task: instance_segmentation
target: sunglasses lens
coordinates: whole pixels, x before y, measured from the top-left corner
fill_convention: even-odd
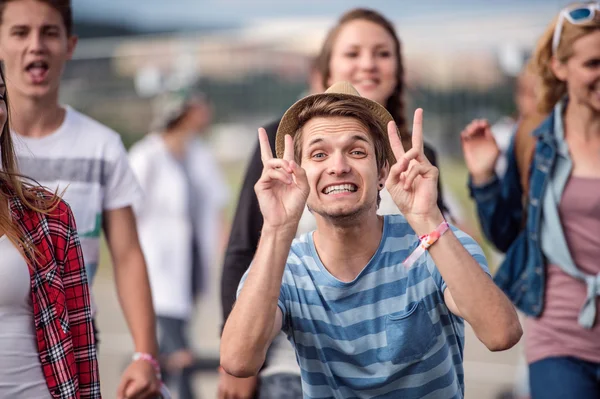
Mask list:
[[[579,8],[577,9],[572,10],[569,12],[569,16],[575,21],[579,21],[584,20],[590,18],[592,12],[590,9],[584,8]]]

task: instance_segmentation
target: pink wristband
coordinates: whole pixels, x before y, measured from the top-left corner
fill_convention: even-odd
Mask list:
[[[157,360],[151,355],[147,353],[136,352],[135,354],[134,352],[132,359],[133,361],[142,360],[149,362],[154,368],[156,375],[159,380],[161,380],[161,373],[160,366]]]
[[[135,352],[132,358],[133,361],[142,360],[149,362],[153,367],[155,371],[157,379],[160,381],[160,398],[165,399],[170,399],[172,398],[168,389],[162,380],[160,366],[157,360],[151,355],[147,353]]]
[[[420,241],[419,245],[406,259],[402,264],[407,268],[411,267],[421,255],[443,235],[449,228],[449,224],[444,220],[436,229],[429,234],[419,237]]]

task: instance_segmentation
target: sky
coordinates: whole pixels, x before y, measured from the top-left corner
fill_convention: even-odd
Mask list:
[[[400,23],[413,24],[426,24],[440,18],[461,19],[470,20],[497,14],[506,14],[509,22],[511,14],[531,15],[533,21],[538,21],[542,17],[547,20],[568,2],[555,0],[375,0],[365,1],[343,0],[101,0],[76,0],[73,2],[75,18],[107,19],[149,30],[178,28],[191,29],[204,25],[216,25],[243,24],[249,21],[256,21],[295,17],[321,17],[334,19],[348,9],[358,6],[366,6],[384,13],[387,17]]]

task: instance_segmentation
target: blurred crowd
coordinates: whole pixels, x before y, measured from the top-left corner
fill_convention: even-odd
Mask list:
[[[127,150],[119,133],[78,111],[77,104],[65,105],[59,101],[61,77],[77,46],[70,0],[0,0],[0,156],[0,398],[101,398],[97,350],[106,343],[95,319],[103,304],[94,300],[93,283],[98,271],[103,235],[112,261],[115,287],[135,348],[115,392],[101,392],[109,398],[200,397],[193,383],[199,359],[189,327],[198,303],[206,298],[211,273],[222,273],[220,292],[222,321],[224,330],[260,242],[264,222],[256,187],[263,174],[265,158],[257,139],[236,197],[208,139],[215,108],[209,97],[192,85],[155,94],[147,134]],[[433,148],[424,131],[423,155],[439,171],[436,204],[447,222],[492,247],[487,253],[490,266],[497,265],[492,280],[518,311],[523,329],[524,348],[508,398],[600,398],[600,262],[600,2],[567,4],[549,23],[514,85],[514,113],[493,121],[477,118],[453,136],[461,144],[465,168],[464,183],[476,208],[478,226],[471,224],[467,208],[445,182],[444,148]],[[412,126],[405,103],[407,90],[402,41],[384,11],[359,8],[346,11],[333,23],[311,65],[302,98],[322,93],[338,82],[348,82],[365,98],[385,107],[395,122],[401,143],[407,150],[413,145]],[[316,373],[299,360],[308,349],[295,344],[293,335],[282,331],[275,334],[254,375],[241,377],[218,365],[218,399],[298,399],[307,396]],[[306,205],[294,234],[298,240],[318,228],[314,210]],[[392,194],[381,184],[377,199],[377,215],[400,214]],[[275,151],[281,118],[263,122],[264,136]],[[336,384],[335,376],[326,376],[322,385]],[[455,395],[438,397],[464,397],[464,385]],[[455,355],[462,362],[463,341]],[[235,203],[233,217],[228,213],[229,203]]]

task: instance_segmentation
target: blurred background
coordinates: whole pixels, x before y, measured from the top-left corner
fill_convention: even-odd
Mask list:
[[[462,221],[483,245],[466,187],[466,170],[463,165],[458,134],[472,118],[487,118],[493,123],[515,112],[514,97],[516,78],[542,31],[565,2],[548,0],[505,0],[494,2],[487,0],[396,0],[363,2],[334,0],[169,0],[75,0],[74,5],[75,31],[80,39],[73,61],[67,65],[60,100],[120,132],[127,148],[148,133],[152,112],[152,98],[161,91],[192,87],[205,93],[215,109],[209,137],[211,148],[224,172],[231,191],[228,216],[231,221],[247,160],[255,146],[257,128],[279,117],[306,90],[310,65],[327,31],[344,11],[357,6],[374,8],[394,22],[402,43],[408,84],[407,116],[418,106],[425,109],[425,138],[438,150],[444,184]],[[102,387],[105,398],[114,397],[120,374],[128,361],[132,347],[117,301],[112,282],[110,259],[105,250],[94,290],[99,309],[98,319],[102,337],[100,352]],[[467,397],[496,398],[513,383],[518,349],[498,354],[489,354],[469,331],[466,348],[466,375]],[[219,296],[220,262],[210,265],[209,290],[199,301],[191,337],[196,351],[207,358],[217,357],[221,322]],[[208,370],[197,374],[196,384],[203,398],[216,398],[216,371]],[[496,258],[490,254],[492,268]]]

